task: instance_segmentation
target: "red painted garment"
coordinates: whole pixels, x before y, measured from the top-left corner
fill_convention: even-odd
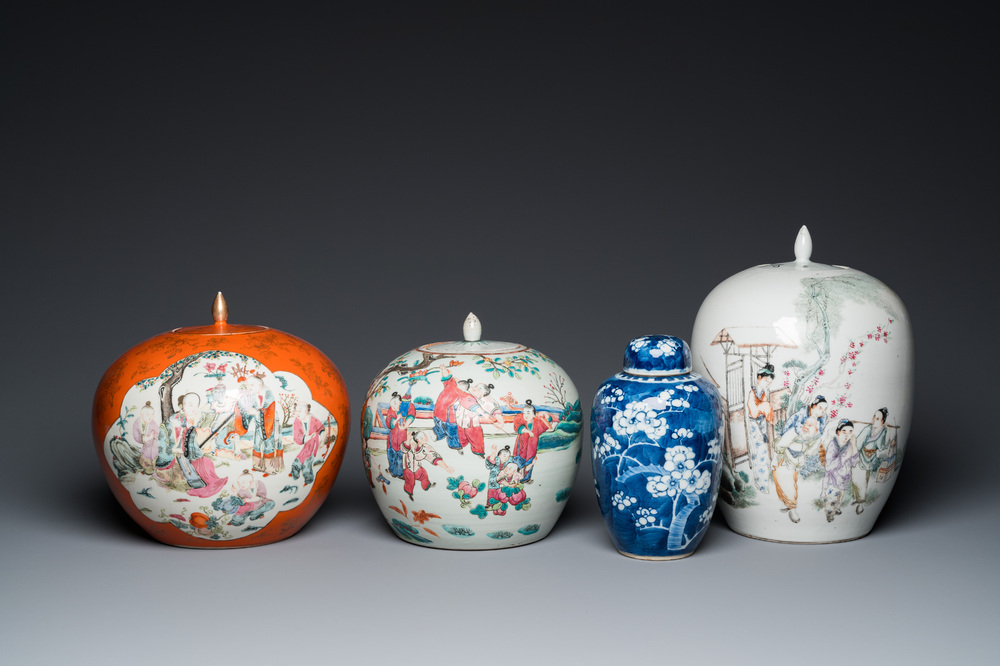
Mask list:
[[[459,388],[456,381],[452,375],[446,379],[442,379],[444,386],[435,403],[434,416],[442,422],[450,422],[454,422],[453,414],[451,414],[453,405],[462,397],[466,396],[471,397],[467,392]],[[449,421],[449,416],[451,416],[451,420]]]
[[[408,425],[415,417],[415,407],[409,403],[405,416],[400,416],[394,409],[389,408],[386,413],[386,422],[390,429],[389,438],[389,447],[394,451],[399,451],[402,444],[406,439],[408,435]]]
[[[526,462],[532,461],[537,453],[539,436],[550,429],[547,421],[539,416],[535,416],[530,426],[522,414],[518,414],[514,421],[514,429],[517,435],[512,455],[519,457]]]
[[[264,438],[270,438],[274,430],[275,402],[272,398],[265,407],[265,398],[260,396],[254,396],[260,408],[264,409]],[[234,408],[235,412],[235,431],[242,436],[247,434],[249,430],[244,426],[240,410],[238,403]],[[266,395],[270,397],[269,390]]]

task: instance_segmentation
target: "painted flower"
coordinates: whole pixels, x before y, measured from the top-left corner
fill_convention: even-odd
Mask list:
[[[657,358],[664,355],[672,355],[677,350],[678,344],[674,339],[664,338],[657,341],[656,346],[649,351],[650,356]]]
[[[694,437],[694,432],[688,429],[682,427],[676,430],[672,434],[672,438],[677,439],[681,439],[690,438]]]
[[[657,521],[656,513],[657,515],[657,510],[648,508],[639,508],[636,514],[637,519],[635,523],[637,527],[643,527],[655,525]]]
[[[627,508],[636,503],[638,499],[627,495],[623,492],[617,492],[612,498],[612,504],[619,509],[617,510],[623,511]]]
[[[711,474],[709,470],[690,470],[690,474],[685,474],[686,485],[684,489],[686,493],[698,495],[707,492],[711,484]]]
[[[647,345],[649,342],[648,338],[635,338],[630,344],[633,351],[637,352]]]
[[[694,462],[694,451],[690,447],[682,446],[675,446],[666,449],[665,454],[664,468],[670,472],[686,469],[693,469],[695,465]]]
[[[716,438],[711,440],[708,444],[708,456],[711,457],[716,458],[720,455],[721,451],[721,445],[718,439]]]
[[[621,388],[615,387],[609,387],[605,395],[601,400],[601,404],[608,404],[621,401],[624,399],[624,394]]]
[[[664,436],[668,428],[665,418],[659,417],[653,406],[643,402],[636,401],[628,404],[625,410],[616,417],[613,422],[613,427],[616,433],[629,438],[642,431],[652,441]]]
[[[621,447],[620,443],[609,434],[604,432],[603,439],[595,438],[593,450],[595,457],[599,455],[603,457],[611,453],[611,451],[620,451]]]

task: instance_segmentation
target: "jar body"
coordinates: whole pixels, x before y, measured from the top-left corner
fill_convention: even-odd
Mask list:
[[[98,457],[111,489],[127,513],[153,537],[167,544],[197,548],[242,547],[272,543],[295,534],[315,513],[327,495],[342,462],[349,421],[349,404],[343,380],[333,363],[312,345],[282,332],[262,327],[220,327],[181,329],[151,338],[128,351],[111,366],[98,385],[93,408],[93,434]]]
[[[466,550],[506,548],[538,541],[551,531],[567,501],[579,462],[582,415],[577,389],[559,366],[539,352],[514,344],[504,352],[488,351],[497,343],[484,343],[484,350],[476,351],[475,343],[440,343],[447,346],[428,345],[402,355],[376,377],[369,389],[362,416],[363,461],[373,495],[389,526],[404,541],[429,547]]]
[[[909,319],[901,300],[881,282],[859,271],[837,266],[780,264],[751,268],[721,283],[706,299],[697,316],[692,339],[695,369],[713,380],[722,394],[726,406],[725,461],[721,493],[723,515],[733,531],[756,538],[792,543],[824,543],[855,539],[869,533],[891,490],[903,458],[910,423],[913,376],[913,347]]]
[[[713,385],[695,373],[667,377],[636,376],[622,372],[608,379],[595,394],[591,416],[595,487],[601,511],[616,548],[627,556],[643,559],[676,559],[692,554],[703,537],[713,513],[719,488],[723,417],[720,399]]]

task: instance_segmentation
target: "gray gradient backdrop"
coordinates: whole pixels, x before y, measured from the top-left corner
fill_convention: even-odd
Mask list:
[[[880,14],[866,9],[804,10],[665,9],[647,5],[552,7],[474,3],[259,10],[242,3],[107,9],[7,3],[0,19],[0,153],[4,332],[2,508],[0,518],[0,661],[7,663],[193,663],[210,658],[261,664],[287,658],[340,663],[609,663],[892,663],[992,663],[999,603],[995,409],[985,399],[995,381],[998,126],[996,49],[985,18],[958,8]],[[370,379],[394,356],[421,343],[456,338],[466,312],[476,311],[489,338],[524,342],[554,357],[576,382],[586,405],[633,335],[662,331],[688,338],[699,303],[716,283],[751,264],[792,259],[792,241],[802,222],[812,229],[815,260],[861,268],[895,288],[911,310],[918,352],[915,418],[902,475],[872,535],[854,543],[814,547],[767,544],[730,533],[718,515],[695,556],[673,563],[636,562],[615,553],[592,495],[589,443],[566,514],[548,539],[517,550],[475,553],[436,551],[402,543],[384,524],[364,482],[355,421],[344,466],[326,504],[302,533],[278,545],[235,551],[189,551],[159,545],[130,523],[105,486],[89,435],[91,396],[105,368],[128,347],[172,327],[208,323],[215,290],[226,292],[233,322],[266,324],[308,339],[335,360],[348,383],[355,417]]]

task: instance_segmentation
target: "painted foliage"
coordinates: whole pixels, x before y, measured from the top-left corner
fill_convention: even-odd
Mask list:
[[[118,420],[110,427],[104,442],[105,457],[138,510],[150,520],[170,524],[193,536],[214,540],[238,539],[264,527],[279,513],[302,504],[313,488],[316,474],[330,456],[339,429],[336,420],[324,406],[312,399],[310,389],[302,379],[289,371],[272,372],[251,356],[233,352],[210,350],[184,357],[155,376],[139,381],[125,393]]]

